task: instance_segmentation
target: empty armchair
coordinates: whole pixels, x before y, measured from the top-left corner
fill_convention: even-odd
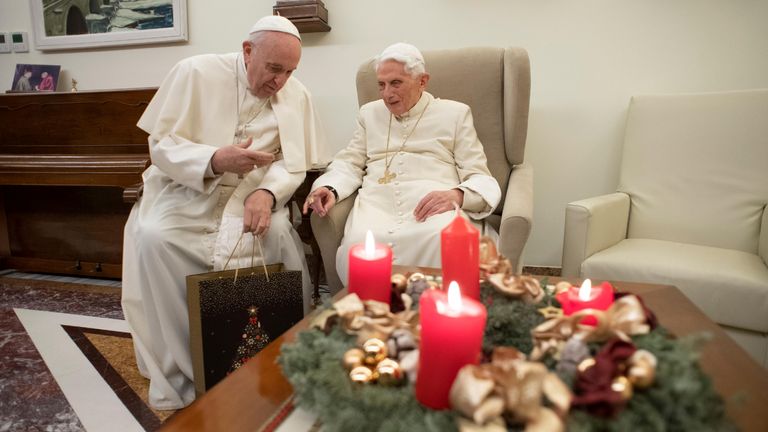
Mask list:
[[[628,113],[619,185],[615,193],[568,203],[566,214],[562,275],[605,280],[648,282],[675,285],[713,320],[719,324],[760,363],[768,367],[768,214],[768,89],[717,93],[647,96],[632,97]]]

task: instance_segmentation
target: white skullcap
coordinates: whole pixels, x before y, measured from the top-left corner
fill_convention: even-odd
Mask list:
[[[422,53],[413,45],[401,42],[393,44],[384,49],[380,55],[376,58],[375,65],[377,71],[379,66],[383,62],[390,60],[394,60],[403,64],[405,68],[412,76],[416,76],[425,72],[425,62]]]
[[[248,35],[252,35],[255,33],[263,31],[273,31],[285,33],[292,35],[301,40],[299,32],[296,26],[291,21],[284,17],[280,16],[265,16],[257,21],[252,27]]]
[[[424,59],[418,48],[411,44],[399,42],[391,45],[384,49],[378,58],[381,61],[392,59],[396,60],[404,58],[411,58],[423,64],[424,63]]]

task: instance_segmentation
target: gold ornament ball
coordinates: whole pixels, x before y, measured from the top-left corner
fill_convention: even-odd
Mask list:
[[[396,386],[401,384],[404,380],[404,373],[398,362],[392,359],[383,359],[376,367],[375,374],[379,384],[386,386]]]
[[[615,392],[620,393],[624,400],[628,400],[632,397],[633,393],[633,389],[632,384],[627,377],[623,376],[618,376],[612,381],[611,385],[611,389]]]
[[[373,366],[377,364],[383,360],[387,357],[387,348],[385,343],[381,340],[376,338],[373,338],[366,341],[363,346],[365,364]]]
[[[369,368],[365,366],[357,366],[350,371],[349,376],[351,380],[355,383],[365,384],[371,382],[373,379],[373,371]]]
[[[628,377],[631,383],[639,388],[646,388],[650,387],[653,383],[655,379],[655,370],[648,365],[636,365],[631,367],[628,372]]]
[[[342,361],[343,365],[347,370],[351,370],[358,366],[364,365],[365,355],[362,349],[357,348],[353,348],[346,351],[344,355]]]
[[[407,287],[408,279],[402,274],[397,273],[392,275],[391,280],[392,290],[399,294],[400,294],[405,292]]]

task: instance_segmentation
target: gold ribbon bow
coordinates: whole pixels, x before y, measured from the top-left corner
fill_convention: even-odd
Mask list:
[[[538,303],[544,296],[544,292],[536,278],[528,276],[524,276],[514,275],[510,270],[505,273],[490,274],[488,277],[489,282],[500,292],[509,296],[522,299],[525,303]]]
[[[626,295],[617,300],[605,311],[590,309],[585,309],[571,315],[554,318],[544,322],[532,330],[534,348],[530,356],[532,360],[539,360],[549,354],[557,358],[567,340],[577,334],[584,338],[584,342],[603,342],[615,337],[627,341],[631,341],[630,335],[647,334],[651,327],[647,324],[644,309],[635,295]],[[579,324],[583,318],[592,315],[597,319],[597,325],[591,326]]]
[[[352,292],[335,303],[332,308],[323,312],[313,321],[312,326],[325,330],[334,317],[338,317],[338,321],[347,333],[357,335],[357,341],[359,345],[372,338],[376,338],[384,341],[388,340],[394,329],[405,328],[414,333],[415,338],[418,342],[418,336],[413,330],[417,328],[418,320],[418,313],[410,309],[412,301],[405,301],[405,310],[396,314],[391,313],[388,304],[370,300],[361,301],[357,295]],[[410,300],[409,296],[404,296],[404,300]]]
[[[479,430],[496,430],[500,425],[499,419],[504,415],[526,425],[526,431],[564,431],[563,417],[569,410],[572,397],[570,390],[555,374],[548,371],[544,364],[525,361],[525,356],[513,348],[499,347],[494,350],[491,363],[479,365],[468,365],[461,369],[451,389],[450,396],[452,407],[474,422],[459,421],[460,431]],[[544,405],[545,398],[551,404],[552,409]]]

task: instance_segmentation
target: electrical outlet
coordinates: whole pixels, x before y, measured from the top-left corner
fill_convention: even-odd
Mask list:
[[[10,36],[8,33],[0,32],[0,53],[10,53],[11,51]]]
[[[29,52],[28,43],[28,37],[27,32],[11,32],[11,45],[14,52],[18,53],[23,52]]]

